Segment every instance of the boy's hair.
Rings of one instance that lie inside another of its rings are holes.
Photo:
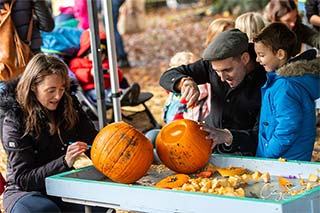
[[[297,39],[295,33],[292,31],[285,25],[281,23],[272,23],[266,27],[258,34],[253,38],[253,42],[255,43],[260,42],[264,44],[265,46],[270,47],[273,52],[276,53],[279,49],[283,49],[287,54],[287,59],[289,59],[293,56],[295,48],[297,44]]]
[[[260,13],[254,12],[248,12],[246,13],[245,13],[236,18],[235,23],[235,28],[237,28],[243,32],[246,33],[249,39],[249,42],[252,42],[254,36],[260,32],[265,26],[265,21],[264,23],[263,17]]]

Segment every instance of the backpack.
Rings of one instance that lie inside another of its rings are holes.
[[[0,33],[1,37],[0,42],[0,81],[8,81],[16,77],[21,74],[24,70],[29,60],[31,59],[32,55],[31,49],[28,44],[24,43],[20,38],[15,27],[15,25],[11,17],[11,13],[12,7],[16,0],[12,0],[10,6],[9,3],[4,3],[4,9],[0,9]],[[29,25],[27,38],[27,42],[31,43],[30,42],[32,31],[33,20],[31,19]]]

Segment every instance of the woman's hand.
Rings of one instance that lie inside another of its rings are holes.
[[[212,140],[212,150],[216,145],[221,144],[226,144],[224,145],[229,146],[232,144],[233,138],[233,137],[230,131],[226,129],[221,129],[208,126],[204,121],[201,125],[200,129],[205,131],[209,133],[208,134],[206,137],[208,139]]]
[[[71,168],[73,165],[77,157],[82,153],[83,153],[88,150],[87,144],[84,142],[76,141],[78,142],[73,143],[67,147],[67,151],[65,156],[65,160],[69,168]]]

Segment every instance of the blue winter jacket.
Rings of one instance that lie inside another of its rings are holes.
[[[262,93],[262,102],[259,129],[259,141],[256,155],[260,157],[275,158],[284,158],[292,160],[299,160],[310,161],[312,156],[316,134],[315,100],[320,97],[320,57],[312,60],[303,60],[285,65],[275,72],[271,72],[267,74],[267,81],[261,89]]]

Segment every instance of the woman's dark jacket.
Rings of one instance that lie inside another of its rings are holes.
[[[307,0],[305,4],[306,14],[308,20],[310,23],[310,19],[312,15],[315,15],[320,16],[320,0]],[[313,25],[316,30],[319,31],[320,31],[320,26],[317,26]]]
[[[64,161],[64,157],[66,152],[66,147],[70,141],[83,141],[91,145],[97,132],[87,116],[81,109],[78,102],[74,99],[74,106],[78,112],[79,120],[73,129],[69,130],[65,128],[60,128],[61,133],[59,138],[58,134],[50,135],[48,131],[47,120],[44,115],[41,116],[42,132],[38,140],[29,135],[23,136],[24,130],[24,120],[22,114],[22,110],[15,97],[15,89],[16,83],[10,82],[2,93],[0,90],[0,104],[1,126],[1,139],[7,155],[7,179],[8,185],[3,197],[3,204],[6,212],[9,212],[18,199],[28,192],[34,191],[46,194],[45,183],[45,178],[49,176],[69,170]]]
[[[296,34],[297,38],[297,44],[294,56],[295,55],[299,54],[301,51],[302,43],[306,44],[319,50],[320,50],[320,32],[318,32],[310,27],[301,23],[300,19],[298,19],[298,20],[294,28],[293,27],[293,32]]]
[[[167,90],[174,92],[181,92],[179,91],[175,91],[175,85],[179,82],[182,77],[190,76],[198,84],[211,83],[211,106],[210,113],[205,120],[208,125],[218,128],[227,128],[233,133],[233,143],[231,147],[227,147],[223,145],[217,147],[216,152],[224,152],[237,153],[245,155],[254,155],[256,151],[258,139],[257,135],[258,131],[258,119],[261,103],[261,88],[264,84],[266,80],[266,73],[263,67],[259,65],[253,71],[246,75],[243,81],[237,87],[232,89],[226,82],[222,82],[220,78],[213,69],[210,61],[200,60],[188,65],[183,65],[166,71],[160,78],[160,85]]]
[[[49,32],[53,30],[54,26],[54,21],[49,9],[48,5],[46,0],[16,0],[15,4],[13,5],[11,17],[15,25],[21,40],[25,41],[27,40],[27,36],[29,25],[32,15],[32,10],[34,11],[33,22],[33,28],[31,40],[31,48],[33,52],[39,50],[42,44],[42,39],[40,34],[40,30],[42,31]],[[0,0],[0,9],[3,8],[3,4],[6,2],[11,2],[11,0]]]

